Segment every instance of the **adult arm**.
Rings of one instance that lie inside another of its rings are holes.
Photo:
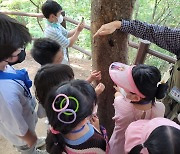
[[[135,20],[123,20],[121,21],[114,21],[110,23],[101,26],[101,27],[96,33],[94,36],[95,37],[99,35],[107,35],[112,33],[117,29],[119,29],[124,32],[131,34],[135,36],[149,41],[153,43],[154,43],[160,47],[169,51],[177,55],[177,57],[180,57],[180,29],[176,29],[170,28],[163,26],[155,25],[142,22]]]
[[[135,36],[151,42],[157,45],[162,48],[167,50],[173,53],[178,56],[180,55],[180,29],[170,28],[163,26],[156,25],[138,21],[137,20],[133,20],[125,21],[127,20],[122,20],[120,30],[124,32],[129,33]]]

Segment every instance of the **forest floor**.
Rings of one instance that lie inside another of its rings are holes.
[[[89,76],[91,69],[91,60],[83,59],[82,57],[80,58],[77,57],[72,54],[70,54],[70,64],[73,69],[75,74],[75,78],[80,79],[85,79]],[[29,75],[31,79],[32,80],[33,80],[35,75],[37,71],[40,67],[40,65],[33,60],[29,53],[27,53],[26,60],[22,63],[15,66],[15,68],[19,69],[24,68],[26,68],[28,71]],[[18,153],[15,148],[13,148],[12,144],[5,139],[1,136],[0,137],[0,154],[18,154]],[[42,118],[44,119],[39,119],[37,125],[36,130],[37,134],[39,137],[44,136],[46,136],[47,129],[47,125],[45,123],[46,118]],[[32,89],[32,93],[34,93],[33,91],[33,87]]]

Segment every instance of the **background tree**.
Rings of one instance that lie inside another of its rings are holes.
[[[99,97],[98,115],[100,119],[100,123],[107,129],[108,133],[109,137],[110,136],[112,132],[114,127],[114,123],[112,119],[112,117],[114,114],[114,110],[112,105],[114,97],[113,98],[114,94],[113,83],[110,78],[109,75],[108,69],[110,64],[115,61],[119,61],[125,63],[127,63],[127,45],[128,39],[127,34],[123,33],[119,31],[117,31],[111,35],[106,36],[102,37],[96,38],[92,40],[93,62],[93,68],[99,70],[101,70],[102,74],[102,83],[104,83],[106,87],[105,90]],[[104,24],[115,20],[124,19],[130,19],[132,15],[133,9],[134,4],[135,0],[110,0],[112,1],[106,0],[92,0],[91,7],[91,28],[92,36],[100,27],[100,26]]]

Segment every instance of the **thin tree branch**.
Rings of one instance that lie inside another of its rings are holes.
[[[165,20],[167,20],[168,16],[170,16],[171,12],[171,10],[169,10],[168,14],[161,20],[157,23],[160,24]]]
[[[31,0],[29,1],[35,6],[39,8],[39,6],[35,4],[36,3]]]
[[[43,28],[40,22],[38,16],[36,19],[39,26],[42,32],[44,32]],[[38,4],[36,4],[31,0],[30,1],[37,9],[37,13],[39,13],[39,5],[41,4],[36,5]]]

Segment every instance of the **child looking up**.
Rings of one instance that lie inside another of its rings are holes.
[[[115,127],[113,133],[109,142],[110,144],[110,154],[124,154],[125,132],[129,124],[134,121],[141,119],[151,119],[157,117],[164,117],[165,108],[164,104],[155,100],[157,99],[162,99],[165,95],[167,89],[167,85],[159,83],[161,80],[161,75],[159,71],[156,67],[152,66],[144,65],[130,66],[120,63],[116,62],[111,64],[109,68],[109,72],[110,76],[114,83],[118,86],[117,91],[115,94],[114,105],[115,111],[115,115],[113,119],[115,120]],[[118,88],[121,87],[122,95]]]
[[[62,11],[62,7],[56,2],[52,0],[47,0],[42,6],[42,12],[45,17],[47,20],[47,25],[45,29],[45,37],[46,37],[50,38],[58,42],[62,48],[62,50],[64,54],[63,64],[68,64],[69,62],[69,60],[66,48],[68,47],[72,47],[72,46],[78,38],[78,37],[80,33],[83,29],[85,25],[83,21],[79,24],[78,24],[77,28],[74,29],[70,31],[67,31],[61,24],[63,21]]]

